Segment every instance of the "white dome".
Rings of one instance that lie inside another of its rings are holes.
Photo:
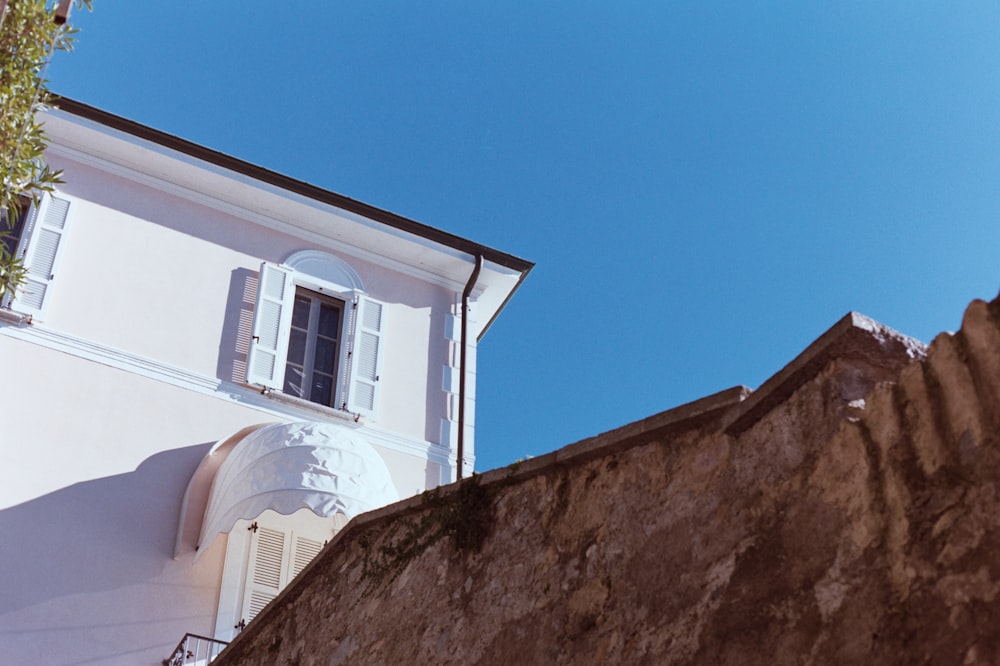
[[[254,519],[268,508],[285,516],[305,507],[319,515],[328,517],[340,512],[349,519],[359,514],[397,501],[399,496],[385,463],[373,447],[352,429],[333,423],[297,422],[270,425],[251,432],[236,444],[215,475],[198,544],[205,546],[219,533],[228,532],[239,519]]]

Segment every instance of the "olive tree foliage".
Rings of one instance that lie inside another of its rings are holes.
[[[44,153],[47,143],[44,131],[37,118],[37,112],[45,109],[50,99],[45,73],[47,65],[55,50],[72,50],[75,31],[65,20],[70,2],[55,3],[51,0],[0,0],[0,299],[16,290],[24,281],[26,273],[22,258],[15,256],[10,243],[3,242],[12,232],[12,226],[26,205],[39,200],[43,193],[51,191],[54,185],[61,182],[61,172],[52,170],[45,162]],[[76,6],[91,9],[91,0],[75,0]]]

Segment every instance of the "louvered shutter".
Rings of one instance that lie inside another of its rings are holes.
[[[358,299],[351,365],[351,375],[348,407],[350,411],[365,414],[372,414],[377,411],[379,394],[381,365],[383,354],[385,322],[385,307],[383,303],[364,297]]]
[[[295,535],[293,541],[291,559],[291,569],[289,577],[289,582],[297,576],[305,567],[310,561],[316,557],[324,545],[322,541],[317,540]]]
[[[347,334],[346,342],[348,354],[347,362],[343,370],[341,370],[339,379],[340,383],[341,409],[348,410],[348,401],[351,394],[351,378],[353,374],[352,370],[353,366],[352,360],[354,355],[354,334],[356,330],[358,301],[356,296],[350,307],[346,307],[344,311],[344,320],[343,329]]]
[[[247,359],[247,383],[278,389],[282,387],[291,314],[291,302],[294,294],[293,269],[265,262],[261,266],[259,276],[251,339]]]
[[[286,534],[281,531],[259,526],[252,543],[247,578],[247,582],[241,617],[247,622],[251,621],[280,591],[285,586],[286,550]]]
[[[44,198],[38,215],[28,219],[22,238],[27,239],[27,244],[23,252],[25,266],[27,267],[27,280],[18,291],[12,309],[30,314],[39,319],[43,319],[45,310],[49,300],[48,295],[55,273],[60,254],[70,209],[70,201],[50,194]]]

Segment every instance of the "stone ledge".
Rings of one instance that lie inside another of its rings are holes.
[[[752,391],[744,386],[736,386],[673,408],[639,421],[563,447],[555,451],[477,475],[478,481],[486,485],[530,478],[558,465],[581,464],[590,460],[624,450],[635,445],[646,443],[658,437],[695,428],[725,412],[745,399]],[[357,516],[335,536],[334,540],[352,527],[380,522],[388,518],[421,510],[425,507],[422,495],[417,495]],[[437,487],[434,491],[447,495],[456,492],[461,482],[454,482]]]
[[[612,454],[666,435],[693,429],[724,414],[751,394],[751,389],[744,386],[736,386],[678,406],[644,419],[561,448],[553,452],[486,472],[476,477],[483,485],[499,487],[512,482],[521,482],[555,468],[579,465],[593,459]],[[327,543],[322,550],[300,573],[295,582],[284,589],[261,610],[250,626],[257,627],[267,622],[266,617],[306,586],[315,568],[321,567],[340,542],[353,538],[362,531],[427,509],[424,497],[420,494],[356,516]],[[245,630],[235,636],[220,657],[222,661],[250,637],[252,632]],[[457,492],[461,484],[470,481],[466,479],[437,487],[434,491],[446,497]]]
[[[837,322],[780,371],[767,380],[735,411],[725,433],[736,437],[749,428],[772,409],[786,400],[796,390],[834,360],[860,360],[879,368],[897,371],[914,359],[923,359],[926,355],[927,345],[881,324],[871,318],[852,311]]]
[[[510,479],[522,479],[539,474],[552,465],[580,464],[595,458],[609,455],[657,438],[698,427],[737,405],[752,393],[750,388],[743,386],[736,386],[684,404],[616,429],[565,446],[550,453],[502,468],[488,471],[481,475],[481,481],[485,483]]]

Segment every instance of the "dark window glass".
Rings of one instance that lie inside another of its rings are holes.
[[[342,302],[303,288],[297,288],[294,300],[284,382],[284,392],[331,407],[335,397],[340,349],[339,340],[343,310]]]
[[[283,391],[288,394],[297,397],[303,397],[304,374],[303,369],[288,365],[286,368]]]
[[[306,329],[308,325],[311,303],[311,299],[307,297],[296,295],[294,301],[292,317],[292,326],[301,329]]]
[[[0,210],[0,238],[8,256],[13,256],[16,252],[18,243],[23,232],[25,224],[30,208],[30,202],[26,200],[22,200],[18,215],[13,225],[8,225],[8,215],[6,210]]]
[[[340,320],[341,309],[325,303],[320,306],[318,334],[330,338],[338,338],[338,331]]]
[[[312,392],[309,399],[314,402],[326,405],[331,405],[333,394],[333,378],[326,375],[314,374]]]
[[[288,363],[302,367],[305,362],[305,358],[307,342],[307,331],[294,329],[290,333],[289,346],[287,359]]]
[[[331,340],[319,337],[316,343],[316,349],[314,365],[314,370],[318,372],[329,374],[333,374],[336,362],[335,356],[337,347],[335,340]]]

